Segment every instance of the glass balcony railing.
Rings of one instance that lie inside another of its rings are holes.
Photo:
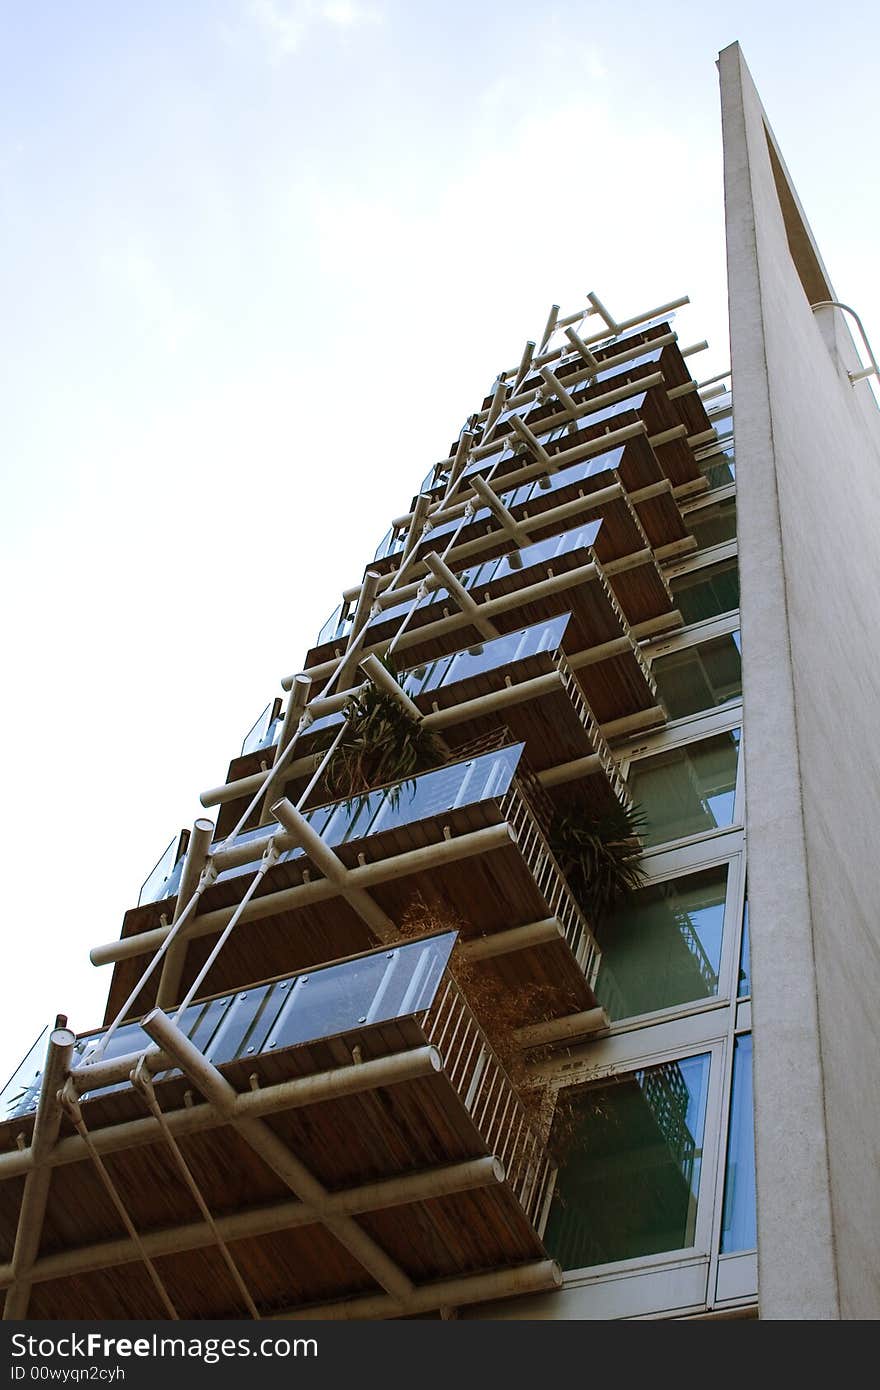
[[[561,556],[592,545],[598,533],[601,523],[597,521],[555,535],[458,572],[456,577],[466,590],[471,591],[499,581],[513,573],[544,565]],[[381,610],[370,619],[368,626],[376,626],[396,617],[400,619],[409,611],[412,600]],[[439,603],[450,597],[446,589],[441,587],[430,592],[416,604],[417,610]]]
[[[306,818],[327,846],[331,848],[401,826],[448,813],[460,807],[503,796],[510,787],[525,744],[519,743],[471,759],[432,770],[400,783],[307,811]],[[266,842],[267,826],[242,833],[225,846],[231,850],[252,840]],[[217,878],[221,881],[256,871],[257,858],[243,865],[225,869]],[[303,851],[298,846],[280,855],[279,864],[303,857]]]
[[[432,1005],[458,933],[449,932],[331,964],[189,1005],[177,1025],[215,1067],[234,1060],[326,1038],[378,1023],[425,1012]],[[112,1038],[101,1060],[108,1062],[154,1046],[137,1021],[121,1025]],[[0,1117],[11,1118],[35,1109],[46,1037],[42,1034],[43,1052],[39,1054],[35,1079],[22,1097]],[[103,1029],[78,1038],[75,1050],[83,1060],[102,1034]],[[128,1082],[102,1088],[102,1093],[123,1088]]]
[[[276,704],[270,703],[265,708],[243,740],[241,748],[241,757],[260,749],[268,747],[278,740],[281,722],[281,715],[272,715]]]
[[[35,1109],[40,1087],[42,1071],[48,1042],[48,1028],[43,1028],[36,1040],[10,1078],[0,1091],[0,1121],[11,1119],[31,1112]]]
[[[327,642],[346,637],[351,629],[353,618],[353,609],[351,612],[348,605],[340,604],[321,628],[315,643],[319,646]]]
[[[554,651],[560,648],[570,615],[563,614],[551,620],[478,644],[414,668],[402,674],[400,684],[412,698],[439,688],[452,685],[479,674],[511,664],[541,651]]]
[[[184,861],[184,853],[180,845],[180,837],[175,837],[171,841],[141,887],[137,902],[138,907],[146,904],[159,901],[176,894]]]

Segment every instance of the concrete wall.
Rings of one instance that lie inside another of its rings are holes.
[[[869,383],[851,386],[846,371],[858,365],[845,320],[838,309],[812,311],[811,303],[835,297],[737,44],[720,56],[741,570],[750,914],[752,949],[760,1293],[762,1316],[777,1318],[880,1317],[880,909],[877,839],[880,829],[880,421]]]

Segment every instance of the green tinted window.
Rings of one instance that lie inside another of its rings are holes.
[[[738,631],[697,645],[679,650],[659,658],[652,663],[652,673],[656,679],[660,696],[670,718],[674,719],[719,706],[742,694],[740,650],[740,635]]]
[[[644,837],[646,845],[654,845],[702,833],[732,824],[740,733],[738,729],[634,762],[628,779],[634,800],[640,804],[647,821]]]
[[[721,501],[701,507],[686,516],[686,523],[697,540],[698,548],[703,549],[734,539],[736,535],[736,504],[734,496]]]
[[[708,1054],[630,1073],[600,1086],[562,1095],[554,1135],[561,1162],[545,1239],[549,1251],[567,1270],[667,1251],[688,1248],[694,1241],[709,1067]]]
[[[671,581],[671,587],[676,607],[681,611],[685,624],[689,625],[739,608],[739,597],[738,562],[735,558],[685,574]]]
[[[717,995],[728,870],[723,866],[646,887],[633,894],[626,905],[603,923],[597,934],[603,954],[596,987],[598,997],[613,1019],[627,1018]]]

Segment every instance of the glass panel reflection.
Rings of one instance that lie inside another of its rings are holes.
[[[739,589],[738,564],[735,558],[684,575],[672,580],[671,587],[676,607],[681,611],[685,624],[688,625],[739,609]]]
[[[328,1037],[361,1026],[422,1012],[431,1005],[458,934],[450,932],[386,949],[188,1006],[179,1025],[213,1064],[220,1065],[240,1057]],[[107,1061],[152,1045],[138,1023],[128,1023],[117,1029],[104,1055]],[[100,1036],[99,1032],[79,1038],[75,1047],[81,1058]],[[122,1083],[106,1090],[117,1090],[129,1083]]]
[[[732,824],[734,809],[740,729],[734,730],[634,762],[629,779],[629,786],[635,801],[640,804],[646,819],[644,838],[646,845],[654,845],[702,833]]]
[[[399,679],[405,691],[412,696],[465,680],[471,677],[523,659],[542,651],[559,650],[569,618],[569,614],[563,614],[549,621],[472,646],[449,656],[442,657],[406,672]]]
[[[686,516],[685,521],[697,541],[698,549],[704,549],[734,539],[737,533],[736,526],[736,501],[734,496],[721,501],[701,507]]]
[[[633,894],[631,900],[603,924],[596,934],[603,952],[596,988],[598,998],[614,1019],[627,1018],[717,995],[728,872],[724,866],[646,887]]]
[[[48,1028],[44,1028],[0,1092],[0,1121],[28,1113],[35,1108],[39,1092],[43,1065],[48,1044]]]
[[[568,1151],[561,1162],[545,1238],[547,1249],[568,1270],[690,1247],[694,1244],[710,1057],[706,1053],[621,1076],[608,1083],[563,1096],[553,1138]]]
[[[503,796],[511,785],[524,745],[517,743],[472,759],[442,767],[416,776],[407,781],[313,809],[305,817],[327,845],[334,847],[396,827],[442,814],[461,806]],[[255,872],[257,859],[219,873],[218,882]],[[261,826],[237,836],[229,845],[238,845],[249,840],[266,840],[267,826]],[[278,864],[290,862],[303,855],[303,851],[297,847],[280,854]]]
[[[721,1239],[721,1253],[728,1253],[756,1248],[755,1170],[752,1065],[752,1035],[746,1034],[736,1037],[735,1044]]]
[[[739,974],[738,997],[742,998],[750,996],[752,991],[750,969],[750,948],[748,898],[746,897],[744,904],[742,941]]]
[[[708,641],[673,652],[654,661],[651,668],[662,701],[671,720],[724,704],[742,694],[741,652],[740,635],[737,631]]]

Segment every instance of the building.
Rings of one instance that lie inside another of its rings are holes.
[[[880,693],[872,617],[877,581],[878,416],[869,383],[737,46],[720,56],[736,458],[729,377],[700,382],[672,321],[682,299],[618,323],[595,295],[572,315],[553,308],[542,338],[498,378],[446,457],[433,469],[231,764],[225,783],[201,797],[213,814],[169,846],[116,939],[92,954],[113,969],[104,1028],[76,1038],[61,1019],[5,1089],[0,1135],[0,1274],[7,1318],[183,1316],[570,1318],[743,1316],[831,1318],[880,1314],[877,1051],[878,934],[869,833],[880,812],[880,770],[871,721]],[[573,824],[601,863],[631,801],[644,814],[642,884],[605,916],[560,827]]]

